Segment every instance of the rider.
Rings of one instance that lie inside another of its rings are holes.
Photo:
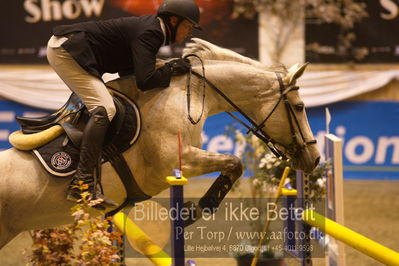
[[[141,90],[145,91],[156,88],[168,88],[172,76],[185,74],[189,71],[190,65],[188,60],[182,58],[170,61],[161,67],[155,69],[156,55],[161,46],[184,42],[186,38],[191,36],[193,27],[199,28],[200,12],[198,7],[194,0],[165,0],[158,9],[157,16],[153,15],[134,16],[100,21],[92,21],[68,25],[58,26],[53,29],[53,35],[48,43],[47,57],[51,66],[68,87],[82,99],[90,114],[90,118],[85,127],[82,140],[80,159],[76,172],[67,190],[67,199],[75,201],[81,198],[81,192],[78,188],[80,181],[88,185],[87,191],[91,194],[93,199],[104,199],[102,205],[96,206],[103,209],[105,205],[112,206],[116,205],[108,199],[97,190],[97,181],[94,173],[101,151],[106,131],[116,112],[112,98],[101,78],[104,73],[117,73],[121,76],[129,74],[135,74],[137,87]]]

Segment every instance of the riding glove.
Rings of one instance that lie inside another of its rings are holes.
[[[188,73],[191,67],[190,62],[188,59],[179,58],[166,63],[164,64],[168,66],[169,66],[172,76],[181,75]]]

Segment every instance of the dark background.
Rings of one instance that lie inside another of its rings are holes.
[[[372,0],[363,0],[362,2],[366,3],[369,16],[355,25],[353,31],[356,35],[356,39],[353,44],[353,49],[366,48],[369,54],[362,60],[358,60],[350,53],[345,56],[339,56],[337,52],[337,36],[340,30],[338,26],[334,24],[319,24],[315,19],[307,19],[306,24],[306,61],[314,63],[343,63],[349,61],[354,61],[357,63],[399,63],[399,0],[384,0],[396,7],[396,17],[391,20],[382,19],[381,14],[390,14],[390,12],[381,5],[382,1]],[[319,44],[329,48],[335,52],[332,53],[317,53],[308,49],[308,45],[317,41]]]
[[[162,0],[156,0],[34,0],[14,0],[10,1],[0,0],[0,7],[2,14],[0,21],[0,60],[0,64],[42,64],[47,63],[45,55],[47,41],[52,36],[52,28],[57,25],[70,24],[90,20],[109,19],[124,16],[154,14]],[[204,30],[194,32],[194,37],[199,37],[224,47],[229,48],[253,58],[258,58],[258,38],[257,19],[250,20],[242,19],[234,20],[230,19],[233,0],[215,0],[211,1],[196,0],[201,9],[201,24]],[[43,21],[43,10],[50,10],[51,18],[55,18],[53,13],[59,11],[56,7],[60,6],[65,10],[69,8],[73,14],[77,14],[82,5],[93,5],[94,3],[103,4],[101,15],[88,17],[82,10],[81,15],[69,20],[61,10],[62,20]],[[26,17],[33,18],[32,10],[41,15],[41,20],[35,23],[27,23]],[[176,56],[181,51],[181,47],[173,47],[171,56]],[[27,6],[32,7],[27,10]]]

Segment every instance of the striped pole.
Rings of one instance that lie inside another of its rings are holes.
[[[184,221],[182,218],[182,211],[184,208],[184,195],[183,186],[187,184],[188,180],[182,176],[182,172],[176,168],[174,171],[174,176],[168,176],[166,179],[170,186],[170,208],[176,212],[176,218],[171,220],[171,255],[173,263],[173,266],[185,266],[185,257],[184,242],[185,244],[184,235]]]
[[[371,257],[384,264],[389,265],[399,265],[399,253],[396,252],[376,242],[353,231],[309,209],[304,211],[303,216],[303,220],[310,225],[318,228],[327,234],[336,239]]]
[[[289,213],[287,219],[285,219],[284,224],[284,230],[287,230],[288,233],[286,234],[285,235],[284,243],[286,252],[297,255],[295,252],[296,252],[296,238],[291,235],[295,235],[296,227],[296,222],[294,218],[295,216],[295,205],[297,197],[297,190],[293,189],[289,183],[282,188],[283,201],[283,205]]]
[[[256,266],[260,255],[260,250],[262,245],[265,240],[265,235],[267,234],[270,223],[270,221],[266,216],[266,221],[260,238],[258,242],[255,254],[253,260],[252,258],[251,266]],[[282,193],[282,190],[286,179],[290,171],[290,167],[285,167],[284,171],[280,180],[279,185],[275,194],[274,203],[276,205]]]
[[[161,266],[169,266],[172,264],[172,260],[169,255],[164,252],[161,247],[154,243],[148,235],[144,232],[126,215],[122,211],[113,216],[113,220],[114,224],[118,227],[122,234],[125,234],[128,239],[132,242],[137,244],[139,251],[147,257],[154,265]]]

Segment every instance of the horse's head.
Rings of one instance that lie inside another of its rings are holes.
[[[194,54],[205,60],[215,60],[221,62],[215,64],[207,73],[216,83],[227,97],[248,115],[247,119],[251,120],[252,132],[266,142],[270,143],[271,149],[279,156],[290,158],[295,169],[300,169],[306,172],[311,172],[319,163],[320,155],[306,116],[304,104],[299,95],[299,88],[295,86],[296,81],[303,73],[307,65],[300,66],[296,65],[292,67],[287,71],[285,67],[281,65],[266,66],[259,62],[238,54],[232,51],[215,45],[200,39],[194,38],[192,43],[187,44],[184,50],[184,55]],[[238,109],[234,107],[223,105],[227,102],[223,100],[217,104],[216,112]]]
[[[296,86],[296,81],[303,73],[307,64],[301,66],[295,65],[289,69],[287,73],[280,73],[276,72],[269,74],[275,81],[272,86],[273,97],[271,97],[272,101],[264,104],[255,115],[258,126],[258,133],[271,143],[271,149],[275,149],[276,153],[291,160],[293,168],[302,170],[306,173],[310,172],[318,165],[320,158],[320,154],[308,122],[304,103],[301,99],[299,93],[299,87]]]

